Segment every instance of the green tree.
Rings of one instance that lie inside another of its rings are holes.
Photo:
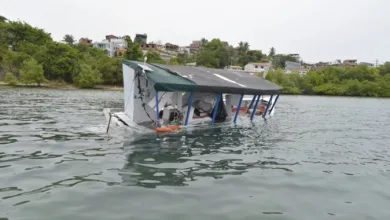
[[[272,58],[276,55],[276,52],[274,47],[271,47],[270,51],[268,56]]]
[[[0,15],[0,23],[4,23],[8,21],[9,20],[5,17]]]
[[[141,49],[140,45],[138,42],[134,42],[132,41],[130,35],[129,37],[128,35],[124,37],[127,43],[127,50],[124,57],[128,60],[142,61],[143,59],[143,53]]]
[[[10,21],[7,23],[7,33],[8,31],[7,38],[7,42],[8,44],[13,46],[14,47],[18,45],[19,43],[24,42],[29,42],[33,43],[37,45],[44,45],[49,42],[53,41],[50,34],[45,32],[43,29],[36,28],[24,22],[16,21]]]
[[[74,77],[74,81],[75,85],[81,88],[92,88],[96,85],[102,82],[102,76],[100,72],[96,69],[93,69],[90,65],[83,63],[80,66],[80,72]]]
[[[149,63],[159,63],[163,64],[165,63],[163,59],[161,57],[159,52],[155,51],[148,51],[146,54],[148,64]]]
[[[55,80],[62,79],[69,83],[72,83],[72,75],[79,71],[79,62],[82,61],[83,57],[76,49],[69,46],[61,43],[54,42],[47,44],[46,48],[41,51],[42,55],[39,56],[38,61],[40,63],[43,65],[45,77],[50,80]]]
[[[30,57],[28,54],[21,52],[23,53],[15,53],[8,50],[7,50],[3,56],[1,65],[4,70],[6,70],[6,72],[10,72],[17,75],[19,74],[19,71],[22,67],[24,61],[30,59]]]
[[[39,86],[46,80],[43,74],[43,69],[42,65],[38,64],[38,63],[35,59],[31,59],[29,60],[24,62],[23,65],[22,69],[20,71],[20,77],[21,81],[27,85],[34,84],[34,83],[38,85]]]
[[[63,42],[67,43],[69,45],[73,45],[75,43],[75,39],[74,39],[73,35],[68,34],[63,37]]]
[[[197,55],[196,60],[197,64],[201,66],[211,67],[216,68],[222,68],[230,64],[230,59],[228,49],[222,42],[220,39],[213,39],[209,42],[206,40],[203,42],[200,50]]]
[[[7,72],[5,76],[5,82],[9,85],[14,86],[18,84],[18,80],[16,76],[12,73],[11,72]]]

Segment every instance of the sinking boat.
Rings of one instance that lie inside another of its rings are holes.
[[[247,115],[252,120],[257,116],[265,117],[274,114],[277,101],[283,88],[258,76],[254,76],[244,72],[231,70],[159,64],[154,64],[143,62],[124,60],[122,64],[123,70],[124,96],[124,111],[111,113],[109,108],[102,110],[108,122],[107,133],[110,126],[114,125],[134,128],[141,133],[154,131],[161,132],[170,132],[179,130],[184,126],[189,126],[201,123],[207,123],[212,124],[229,121],[236,123],[239,115]]]

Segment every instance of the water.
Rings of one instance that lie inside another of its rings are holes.
[[[105,134],[106,123],[101,109],[108,107],[120,110],[123,105],[121,92],[87,90],[83,91],[72,91],[37,89],[19,89],[2,87],[0,94],[0,219],[57,219],[165,219],[169,220],[182,219],[351,219],[390,219],[390,205],[390,99],[382,99],[281,96],[275,116],[266,122],[258,118],[253,126],[246,118],[240,118],[237,128],[231,125],[206,129],[202,131],[184,131],[175,135],[159,137],[152,135],[134,141],[122,130],[113,130],[109,136]]]

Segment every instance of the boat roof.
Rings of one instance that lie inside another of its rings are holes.
[[[157,91],[189,91],[213,93],[247,94],[258,95],[258,94],[263,95],[280,94],[283,88],[260,77],[251,75],[241,71],[208,68],[204,67],[196,67],[172,65],[146,63],[144,68],[148,78],[156,84],[154,86]],[[139,68],[145,63],[135,61],[123,60],[123,63],[134,69]]]

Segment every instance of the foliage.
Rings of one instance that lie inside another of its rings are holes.
[[[389,63],[377,68],[360,65],[356,67],[329,67],[317,70],[310,70],[307,75],[291,74],[285,74],[282,69],[273,70],[269,71],[266,78],[271,81],[283,87],[283,93],[288,94],[326,95],[349,96],[389,97],[390,97],[390,71],[386,73],[390,69],[386,69],[390,66]]]
[[[63,41],[64,42],[68,44],[69,45],[73,45],[75,43],[75,39],[74,39],[73,35],[70,35],[68,34],[64,36]]]
[[[289,55],[279,54],[275,54],[277,55],[272,56],[273,60],[272,65],[274,68],[285,68],[285,62],[288,61],[295,62],[299,62],[297,58]]]
[[[138,42],[133,42],[129,36],[125,36],[125,40],[127,41],[127,50],[124,57],[129,60],[142,61],[143,57],[143,53],[140,46]]]
[[[149,63],[158,63],[163,64],[165,63],[160,56],[160,53],[156,51],[148,51],[146,54],[148,64]]]
[[[22,67],[24,61],[30,59],[30,56],[27,54],[23,52],[17,53],[17,54],[12,52],[8,50],[6,50],[3,55],[2,60],[1,66],[6,72],[10,72],[17,75],[18,77],[19,71]]]
[[[46,80],[43,74],[43,69],[42,65],[38,64],[38,62],[34,59],[32,57],[32,59],[25,61],[21,70],[20,71],[20,80],[27,85],[34,84],[34,83],[38,85],[39,86]]]
[[[18,84],[18,80],[16,76],[12,73],[11,72],[7,72],[5,76],[5,82],[9,85],[14,86]]]
[[[197,64],[203,66],[217,68],[222,68],[228,65],[230,60],[227,46],[219,39],[212,39],[209,43],[206,39],[202,39],[201,45],[201,49],[197,55],[196,60]]]
[[[80,65],[80,71],[74,78],[74,82],[76,86],[83,88],[91,88],[96,85],[102,82],[102,75],[98,70],[91,67],[90,65],[84,63]]]

